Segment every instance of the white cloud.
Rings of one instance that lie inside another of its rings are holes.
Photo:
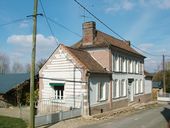
[[[164,9],[170,9],[170,0],[158,0],[158,4],[157,4],[159,8]]]
[[[13,35],[9,37],[8,36],[7,42],[11,44],[26,48],[27,47],[31,47],[32,43],[32,35]],[[49,36],[45,37],[45,36],[41,34],[37,34],[37,47],[40,48],[45,48],[52,47],[56,46],[56,42],[57,38],[56,40],[53,36]]]
[[[161,63],[160,60],[159,60],[155,58],[150,59],[152,58],[146,58],[145,61],[145,70],[149,71],[150,72],[154,72],[159,70],[160,68]]]
[[[11,56],[12,60],[18,59],[19,60],[24,63],[29,63],[30,61],[31,54],[32,42],[32,35],[11,35],[7,40],[8,44],[9,44],[14,47],[12,52],[8,55]],[[41,34],[37,34],[36,52],[37,60],[38,60],[42,58],[48,58],[50,55],[54,50],[57,46],[56,42],[57,38],[56,40],[53,36],[45,36]]]
[[[134,3],[133,3],[128,0],[121,0],[117,3],[113,2],[113,4],[111,7],[109,4],[109,7],[105,9],[106,13],[113,12],[117,11],[122,10],[128,11],[133,9],[134,5]]]
[[[140,2],[140,5],[150,7],[155,7],[161,9],[170,9],[170,0],[140,0],[139,4]]]
[[[122,4],[122,8],[125,10],[131,10],[133,8],[134,4],[135,3],[130,2],[129,0],[125,0]]]

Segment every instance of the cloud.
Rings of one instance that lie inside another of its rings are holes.
[[[145,70],[149,71],[150,72],[154,72],[160,70],[161,63],[159,59],[154,58],[150,59],[152,58],[146,58],[145,61]]]
[[[7,38],[7,43],[13,47],[15,47],[12,49],[14,50],[9,53],[12,59],[13,60],[17,59],[24,63],[26,63],[30,62],[31,53],[32,45],[32,35],[11,35],[11,36]],[[37,60],[38,60],[42,58],[48,58],[50,55],[54,50],[57,46],[55,37],[51,36],[45,36],[42,34],[37,34],[36,52]]]
[[[139,3],[141,6],[150,7],[155,7],[161,9],[170,9],[170,0],[140,0]]]
[[[117,3],[113,3],[113,4],[110,8],[110,4],[109,7],[105,9],[106,13],[113,12],[117,11],[122,10],[128,11],[133,9],[134,5],[134,3],[133,3],[128,0],[121,0]]]
[[[32,43],[32,35],[13,35],[7,38],[7,42],[14,45],[22,47],[31,47]],[[50,36],[45,37],[45,36],[41,34],[37,34],[37,47],[42,49],[43,48],[53,47],[56,46],[56,40],[58,40],[54,38],[56,37]]]
[[[113,1],[114,0],[108,2],[106,0],[105,3],[107,3],[107,8],[105,10],[106,14],[107,13],[115,12],[123,10],[124,11],[129,11],[135,8],[139,9],[141,7],[142,10],[148,8],[156,8],[164,10],[170,9],[170,0],[145,0],[133,1],[133,2],[129,0],[125,0]]]

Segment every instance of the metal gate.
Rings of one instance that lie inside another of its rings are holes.
[[[42,99],[38,101],[38,108],[37,112],[39,114],[35,116],[35,126],[39,126],[49,124],[58,122],[62,120],[69,119],[74,117],[78,117],[82,115],[82,111],[83,96],[79,95],[74,97],[76,98],[74,100],[71,95],[67,98],[63,98],[63,100],[51,99]]]

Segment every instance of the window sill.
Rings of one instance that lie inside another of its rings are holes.
[[[98,100],[98,102],[104,102],[108,100],[106,99],[102,99]]]

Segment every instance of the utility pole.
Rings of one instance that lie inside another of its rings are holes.
[[[166,93],[166,89],[165,76],[165,55],[163,53],[163,83],[164,93]]]
[[[34,93],[35,77],[35,66],[36,50],[36,43],[37,27],[37,14],[38,0],[34,0],[34,9],[32,17],[33,15],[33,27],[32,42],[32,60],[30,79],[30,122],[29,126],[30,124],[29,128],[35,128],[35,119],[34,104]]]

